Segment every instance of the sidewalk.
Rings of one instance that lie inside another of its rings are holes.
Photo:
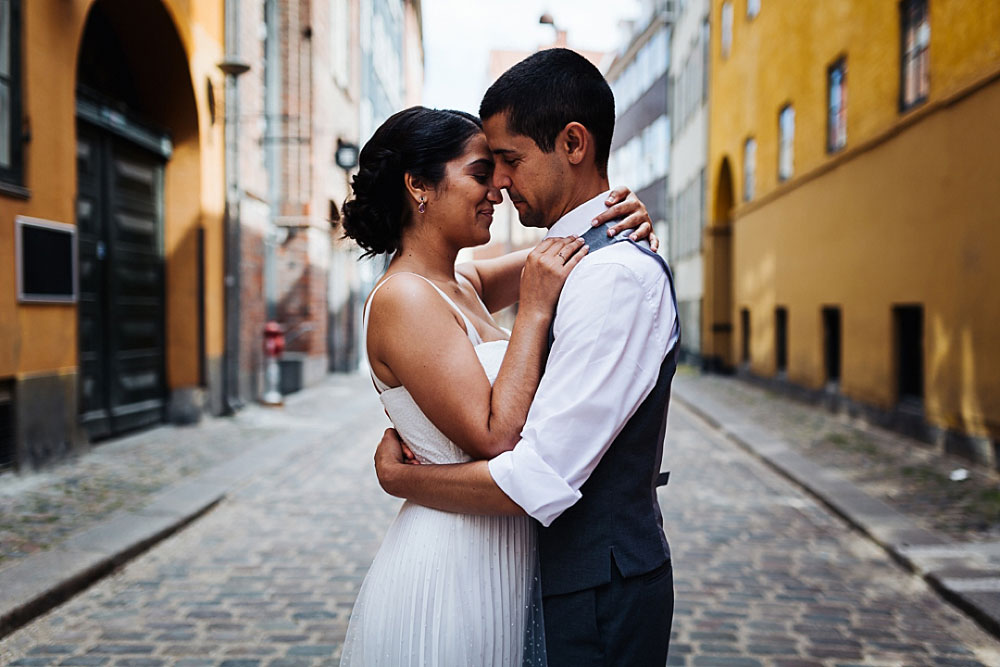
[[[314,388],[286,397],[286,407],[278,409],[252,405],[231,418],[208,418],[193,427],[164,426],[101,444],[81,456],[35,474],[0,474],[0,637],[79,592],[116,568],[213,508],[222,498],[255,475],[280,466],[305,447],[351,425],[317,420],[316,415],[330,415],[329,405],[337,405],[337,415],[370,416],[363,410],[351,410],[355,402],[371,403],[366,375],[336,375]],[[296,433],[310,436],[290,442],[288,421],[293,419]]]
[[[738,380],[712,375],[701,375],[687,367],[675,378],[673,396],[732,440],[817,497],[860,531],[873,539],[898,561],[927,580],[944,597],[969,614],[987,630],[1000,637],[1000,477],[988,471],[970,469],[964,481],[951,481],[950,472],[966,466],[962,460],[933,453],[928,445],[818,408],[795,402]]]

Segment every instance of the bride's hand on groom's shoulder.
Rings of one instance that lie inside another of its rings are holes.
[[[565,281],[571,271],[587,253],[589,249],[581,237],[551,237],[542,240],[528,255],[521,275],[519,312],[534,312],[547,318],[551,316]]]
[[[609,222],[617,220],[609,229],[608,236],[614,236],[625,230],[632,229],[636,230],[629,236],[632,240],[636,241],[648,238],[652,250],[656,252],[659,246],[659,240],[652,229],[652,222],[647,209],[638,197],[627,186],[618,186],[611,190],[606,201],[608,208],[592,221],[592,226],[596,227]]]

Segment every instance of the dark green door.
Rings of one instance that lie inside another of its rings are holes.
[[[163,421],[165,394],[163,215],[163,192],[164,158],[102,128],[80,121],[78,125],[78,188],[77,215],[79,242],[79,343],[81,402],[81,420],[91,439],[101,438]]]

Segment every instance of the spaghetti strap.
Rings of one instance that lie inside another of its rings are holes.
[[[391,275],[382,280],[371,292],[363,310],[363,338],[367,347],[368,327],[371,305],[378,290],[395,276],[405,274],[417,276],[425,281],[438,292],[440,296],[444,299],[459,316],[465,324],[467,335],[474,346],[483,343],[478,331],[467,316],[447,294],[429,279],[419,274],[410,272],[400,272]],[[371,375],[377,389],[381,393],[391,388],[381,380],[371,370]]]

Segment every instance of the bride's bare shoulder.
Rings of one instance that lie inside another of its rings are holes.
[[[376,286],[369,298],[369,319],[371,323],[394,324],[402,326],[411,326],[414,319],[423,320],[428,316],[447,315],[450,310],[432,284],[420,275],[408,272],[396,272],[384,276]]]

